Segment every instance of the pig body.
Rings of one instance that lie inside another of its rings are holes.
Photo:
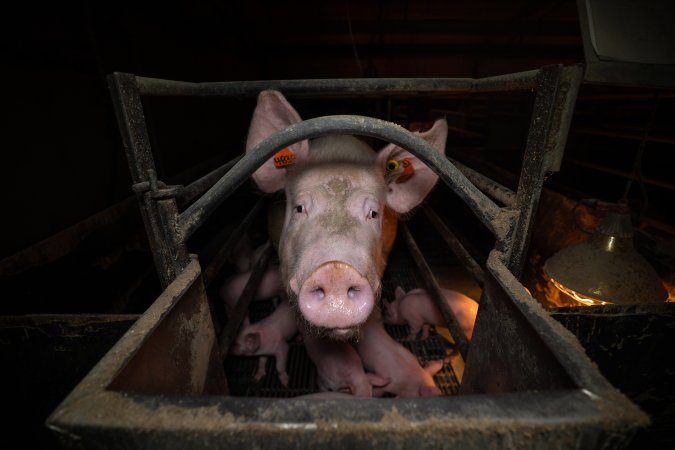
[[[251,356],[274,355],[276,360],[276,367],[280,381],[283,386],[288,386],[288,375],[286,370],[289,347],[287,341],[297,333],[297,323],[295,314],[286,300],[276,308],[274,312],[265,318],[253,324],[244,324],[238,334],[230,350],[230,354]],[[265,374],[265,365],[261,362],[255,377],[258,382]]]
[[[439,308],[426,290],[420,288],[411,290],[407,293],[399,286],[395,291],[396,299],[392,302],[383,301],[385,311],[384,318],[385,323],[397,325],[409,324],[410,332],[407,339],[411,340],[415,339],[420,331],[422,331],[422,339],[428,338],[430,325],[447,326],[444,318]],[[478,308],[478,304],[472,299],[461,293],[446,289],[442,289],[443,295],[447,304],[454,314],[467,339],[471,339]]]
[[[282,281],[293,304],[297,304],[301,319],[316,334],[346,340],[355,337],[373,310],[380,293],[380,281],[396,231],[396,213],[405,213],[419,204],[433,187],[438,177],[411,153],[391,143],[377,154],[362,141],[352,136],[331,135],[299,142],[280,152],[260,167],[252,176],[263,192],[285,191],[285,212],[278,245]],[[255,146],[270,135],[302,120],[299,115],[278,91],[264,91],[259,95],[248,136],[247,151],[253,150]],[[419,135],[442,153],[445,149],[447,126],[444,120],[438,120],[430,130]]]
[[[390,393],[400,397],[429,397],[442,395],[442,391],[434,384],[433,375],[442,368],[442,361],[431,361],[423,368],[419,363],[416,356],[395,340],[385,331],[379,310],[375,310],[364,326],[361,339],[354,345],[361,359],[365,369],[383,379],[388,380],[388,383],[374,387],[373,396],[380,396],[385,393]]]
[[[349,343],[342,341],[336,341],[320,337],[304,336],[305,347],[310,358],[314,363],[317,369],[319,389],[323,392],[329,391],[334,392],[347,393],[359,397],[372,397],[372,381],[379,383],[378,377],[370,377],[365,373],[361,360],[356,351]]]

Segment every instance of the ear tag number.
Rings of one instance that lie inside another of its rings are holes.
[[[274,166],[279,169],[285,168],[291,166],[295,164],[295,155],[293,151],[288,147],[286,147],[275,154],[274,159],[273,157]]]

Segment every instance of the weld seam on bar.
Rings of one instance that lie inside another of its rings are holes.
[[[178,228],[182,238],[186,239],[193,234],[216,208],[223,201],[251,176],[254,171],[258,168],[276,152],[296,142],[329,134],[350,134],[367,136],[385,140],[407,149],[417,156],[441,178],[458,196],[462,198],[491,232],[497,235],[498,231],[493,223],[500,213],[500,208],[468,180],[444,155],[439,153],[428,143],[418,136],[393,123],[368,117],[347,115],[328,116],[311,119],[295,124],[270,136],[249,152],[208,191],[180,215]]]
[[[445,300],[440,287],[408,228],[405,223],[400,223],[400,228],[403,236],[411,255],[429,293],[439,308],[445,320],[447,327],[455,342],[456,346],[464,361],[466,361],[468,352],[469,345],[467,337],[465,336],[457,319]]]
[[[281,90],[285,95],[302,94],[333,94],[356,95],[393,94],[493,92],[502,91],[522,91],[536,88],[535,80],[538,70],[531,70],[517,73],[476,79],[470,78],[401,78],[345,79],[271,80],[220,82],[205,82],[199,83],[135,76],[142,96],[256,96],[261,90],[272,89]]]

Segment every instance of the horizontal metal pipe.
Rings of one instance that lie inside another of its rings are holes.
[[[439,153],[428,143],[418,136],[395,124],[374,118],[359,116],[326,116],[300,122],[276,133],[264,140],[242,158],[208,191],[181,214],[179,220],[179,232],[182,239],[186,239],[196,231],[217,207],[242,184],[266,161],[280,150],[296,142],[329,134],[347,134],[367,136],[384,140],[408,149],[436,173],[469,206],[488,229],[495,234],[499,233],[493,222],[499,216],[500,208],[468,180],[444,155]]]
[[[506,206],[512,206],[515,201],[515,194],[513,191],[498,183],[486,176],[451,158],[448,159],[475,185],[485,193],[500,202]]]
[[[381,78],[282,80],[268,80],[197,83],[144,77],[136,77],[141,95],[156,96],[254,96],[263,90],[270,89],[280,90],[287,95],[341,95],[346,96],[357,95],[402,94],[443,93],[491,92],[502,91],[520,91],[534,88],[537,69],[518,73],[476,79],[466,78]]]

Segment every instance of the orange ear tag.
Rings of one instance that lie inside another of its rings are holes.
[[[411,159],[409,158],[404,158],[401,162],[402,167],[403,165],[403,170],[400,176],[396,179],[396,183],[402,183],[407,181],[415,174],[415,169]]]
[[[286,147],[275,154],[274,159],[273,157],[274,166],[279,169],[285,168],[291,166],[295,164],[295,155],[293,151],[288,147]]]

